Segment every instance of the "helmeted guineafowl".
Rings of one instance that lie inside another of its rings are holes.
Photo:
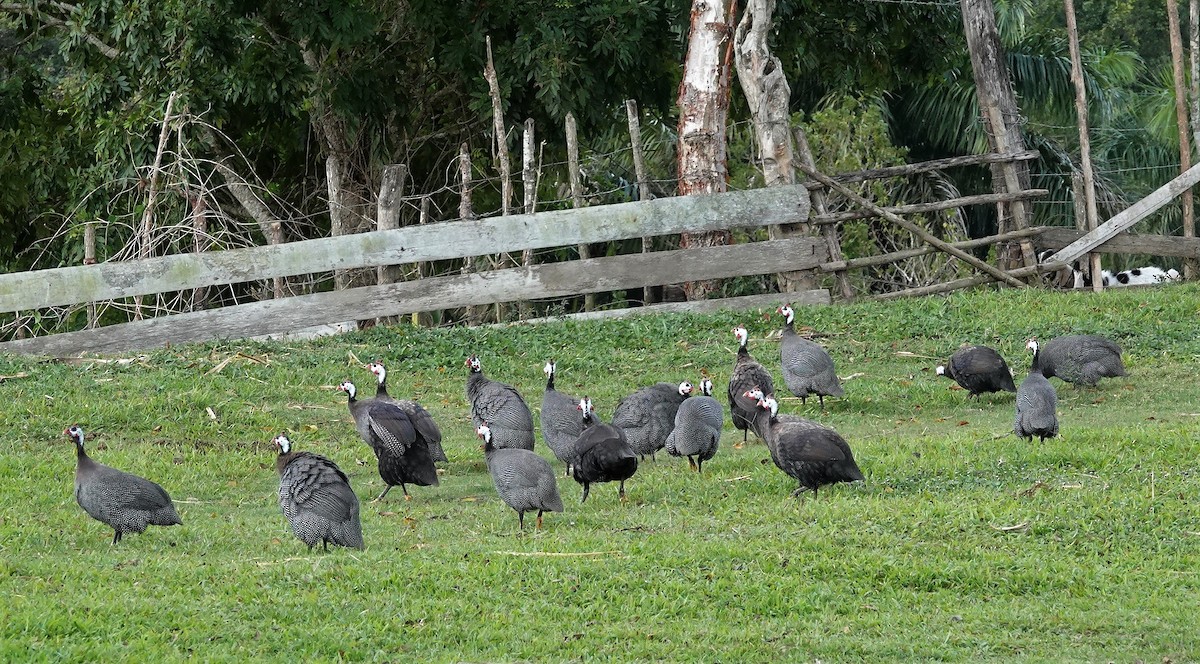
[[[618,403],[612,418],[612,424],[622,430],[631,448],[642,458],[648,455],[654,458],[656,452],[664,447],[666,439],[673,428],[677,409],[692,393],[692,385],[685,381],[678,384],[661,382],[640,389],[624,398]]]
[[[430,413],[416,401],[397,399],[390,396],[386,388],[387,370],[381,362],[375,361],[366,366],[377,378],[376,400],[393,403],[406,412],[421,436],[429,446],[430,454],[435,462],[447,462],[448,459],[441,445],[442,435],[440,429]]]
[[[382,500],[394,485],[400,485],[406,500],[412,500],[405,484],[414,484],[420,486],[435,486],[440,483],[428,445],[406,412],[394,404],[373,399],[361,400],[356,399],[356,388],[352,382],[346,381],[337,387],[347,394],[348,409],[353,417],[360,437],[370,446],[377,458],[379,475],[386,485],[384,491],[372,502]]]
[[[562,512],[564,508],[557,486],[554,472],[548,461],[532,451],[519,448],[497,448],[492,444],[490,427],[485,423],[477,427],[477,435],[484,441],[482,446],[488,469],[498,494],[505,503],[517,512],[521,529],[523,529],[523,514],[528,511],[537,511],[536,528],[542,528],[544,511]]]
[[[466,383],[466,396],[471,406],[472,421],[476,427],[487,421],[492,435],[492,444],[498,448],[519,448],[529,450],[534,450],[534,426],[531,412],[524,399],[516,389],[509,385],[486,378],[483,374],[480,360],[476,355],[472,355],[465,361],[470,370]]]
[[[1076,385],[1095,386],[1101,378],[1125,376],[1126,372],[1121,357],[1121,347],[1109,339],[1096,335],[1070,335],[1056,338],[1044,343],[1040,349],[1040,357],[1042,373],[1047,378],[1056,377]]]
[[[84,448],[85,433],[77,423],[62,432],[75,443],[77,456],[74,492],[76,500],[89,516],[114,528],[113,545],[119,542],[127,532],[143,533],[149,525],[169,526],[183,524],[170,497],[160,485],[144,478],[115,469],[95,461],[88,456]]]
[[[843,482],[863,481],[864,477],[856,463],[848,443],[836,431],[811,420],[794,416],[779,416],[778,405],[773,395],[766,395],[759,402],[760,411],[760,422],[755,425],[766,434],[765,439],[773,461],[778,468],[799,482],[800,486],[792,495],[797,496],[810,489],[816,498],[820,486]]]
[[[272,441],[278,449],[276,467],[280,480],[278,495],[280,507],[294,534],[311,549],[319,542],[326,551],[330,544],[359,549],[364,547],[360,518],[360,505],[347,477],[333,461],[315,453],[293,450],[291,440],[285,435],[279,435]]]
[[[732,329],[739,346],[734,366],[730,378],[727,393],[730,407],[731,419],[736,429],[743,431],[743,445],[747,440],[749,431],[753,429],[753,424],[760,410],[756,401],[749,400],[744,396],[745,392],[758,386],[766,394],[774,393],[773,379],[767,370],[749,354],[747,347],[750,333],[742,324]]]
[[[961,348],[952,355],[945,365],[939,365],[935,370],[937,375],[951,378],[969,393],[969,397],[977,397],[980,393],[1002,391],[1017,392],[1010,369],[1000,354],[990,347],[975,345]]]
[[[667,438],[665,448],[669,455],[687,457],[690,467],[701,473],[703,462],[713,458],[718,449],[723,423],[723,405],[712,397],[713,382],[705,376],[700,382],[701,395],[689,398],[680,405],[675,417],[674,428]]]
[[[584,428],[575,446],[576,455],[571,464],[572,477],[583,486],[582,502],[586,501],[592,483],[619,481],[619,497],[623,502],[626,498],[624,483],[637,472],[638,456],[629,444],[625,434],[619,427],[592,420],[594,415],[589,398],[585,396],[581,401],[581,416],[584,420]]]
[[[579,400],[555,389],[556,363],[553,359],[545,364],[543,371],[548,377],[543,397],[540,415],[541,428],[544,441],[558,459],[568,466],[564,475],[570,476],[569,462],[574,456],[574,445],[582,430],[582,425]]]
[[[789,304],[784,304],[777,311],[784,316],[785,322],[781,337],[781,366],[785,384],[794,395],[800,397],[805,404],[808,395],[817,395],[822,409],[824,396],[840,397],[844,395],[832,358],[825,348],[815,342],[797,335],[794,326],[794,311]]]
[[[1035,339],[1029,339],[1026,347],[1034,353],[1029,375],[1018,388],[1016,402],[1016,412],[1013,431],[1020,437],[1030,441],[1034,435],[1041,441],[1057,435],[1059,427],[1056,414],[1056,391],[1043,374],[1041,363],[1042,358],[1038,343]]]

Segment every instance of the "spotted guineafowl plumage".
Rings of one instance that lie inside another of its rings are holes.
[[[954,380],[968,392],[969,397],[976,397],[980,394],[1003,391],[1017,392],[1010,369],[1000,354],[992,348],[984,346],[969,346],[960,349],[951,356],[945,365],[939,365],[936,369],[937,375],[945,376]]]
[[[497,448],[492,444],[490,427],[485,423],[477,427],[477,434],[483,441],[483,449],[488,469],[498,494],[502,500],[518,514],[520,528],[523,529],[524,512],[537,511],[536,528],[542,528],[544,512],[562,512],[564,508],[558,489],[554,473],[548,461],[532,451],[519,448]]]
[[[476,427],[488,422],[492,435],[492,444],[498,448],[519,448],[529,450],[534,450],[534,427],[531,411],[521,395],[513,386],[486,378],[483,374],[480,360],[476,355],[472,355],[465,361],[470,371],[465,385],[467,399],[471,406],[472,421]]]
[[[555,389],[556,363],[552,360],[544,365],[543,372],[548,376],[541,407],[540,418],[543,439],[558,460],[568,465],[565,475],[570,476],[569,464],[574,455],[574,446],[583,428],[579,406],[579,400]]]
[[[654,458],[656,452],[664,447],[667,437],[673,428],[677,410],[692,393],[692,385],[685,381],[675,385],[663,382],[642,388],[624,398],[618,403],[612,418],[612,424],[623,432],[631,448],[642,458],[648,455]]]
[[[170,497],[162,487],[153,481],[96,462],[87,455],[84,445],[85,435],[80,425],[72,425],[63,432],[75,443],[77,456],[74,489],[76,501],[88,515],[114,529],[113,545],[120,542],[126,532],[143,533],[149,525],[167,526],[183,524]]]
[[[358,401],[354,384],[346,380],[337,388],[347,394],[348,409],[353,417],[360,437],[371,447],[377,458],[379,475],[386,485],[384,490],[374,501],[382,500],[394,485],[400,485],[406,500],[412,500],[405,485],[434,486],[439,484],[437,472],[427,443],[405,411],[393,404],[372,399]]]
[[[791,392],[805,403],[808,396],[816,394],[823,409],[823,396],[841,397],[845,394],[837,375],[833,359],[823,346],[796,334],[794,326],[794,310],[786,303],[777,310],[784,316],[785,322],[781,337],[781,367],[785,384]],[[769,386],[759,386],[769,393]]]
[[[686,457],[692,469],[701,472],[703,462],[712,459],[717,452],[724,422],[724,409],[720,402],[711,396],[713,387],[712,380],[703,377],[700,382],[701,395],[689,398],[680,405],[675,417],[674,428],[667,438],[665,448],[669,455]]]
[[[740,324],[733,331],[739,346],[734,366],[730,378],[727,392],[730,408],[731,419],[736,429],[743,431],[743,444],[747,441],[749,431],[753,430],[753,424],[758,416],[759,408],[756,401],[749,400],[743,395],[748,391],[758,387],[766,394],[774,393],[773,380],[769,372],[749,354],[747,347],[749,336],[748,330]]]
[[[864,477],[857,465],[850,447],[843,437],[831,428],[801,417],[778,415],[778,403],[772,395],[766,395],[759,400],[760,414],[755,426],[763,433],[773,461],[778,468],[798,481],[800,486],[792,495],[796,496],[811,490],[816,498],[819,487],[842,482],[864,481]],[[760,393],[753,392],[756,398]]]
[[[364,547],[360,518],[360,505],[347,477],[334,462],[323,456],[309,452],[292,450],[292,442],[284,435],[279,435],[273,441],[279,451],[276,461],[276,467],[280,480],[278,495],[280,507],[294,534],[311,549],[319,542],[326,551],[329,544],[359,549]]]
[[[571,464],[572,477],[584,487],[581,502],[586,501],[592,483],[619,481],[619,500],[626,500],[624,483],[635,474],[638,466],[638,456],[628,442],[624,431],[616,426],[594,421],[591,400],[585,396],[581,401],[581,416],[584,420],[584,428],[575,446],[576,455]]]
[[[432,459],[436,462],[447,462],[448,459],[441,445],[442,435],[440,429],[430,413],[416,401],[397,399],[390,396],[386,388],[387,371],[383,364],[377,361],[367,365],[369,370],[377,377],[377,389],[375,399],[382,402],[389,402],[404,410],[416,428],[422,439],[426,440]]]
[[[1041,369],[1045,378],[1056,377],[1076,385],[1095,386],[1102,377],[1118,377],[1127,375],[1121,357],[1122,350],[1119,345],[1108,339],[1097,335],[1070,335],[1055,338],[1043,344],[1040,350]]]
[[[1034,338],[1027,341],[1027,348],[1034,353],[1029,375],[1022,383],[1017,391],[1016,412],[1013,431],[1020,437],[1030,441],[1036,435],[1040,441],[1057,436],[1059,428],[1056,412],[1056,391],[1043,374],[1041,362],[1042,358],[1038,343]]]

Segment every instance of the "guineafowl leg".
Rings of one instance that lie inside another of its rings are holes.
[[[375,498],[372,502],[377,502],[382,501],[392,487],[392,485],[388,484],[380,495]]]
[[[585,482],[583,485],[583,490],[581,504],[585,502],[589,494],[590,488],[590,483]]]
[[[792,497],[799,498],[801,497],[803,493],[810,490],[810,488],[806,486],[802,485],[792,493]],[[815,495],[815,489],[814,492]]]
[[[524,512],[519,510],[517,512],[519,520],[519,526],[522,531],[523,529],[523,518]]]
[[[119,529],[114,529],[114,536],[110,546],[118,543],[121,539],[122,534]]]
[[[401,483],[402,490],[404,494],[404,500],[409,501],[413,500],[412,499],[408,492],[404,483]]]
[[[543,524],[543,510],[539,510],[537,515],[536,522],[536,529],[541,529]]]
[[[621,502],[626,502],[627,499],[626,494],[624,487],[624,480],[621,480],[619,486],[619,498]]]
[[[690,454],[687,457],[689,464],[690,469],[694,470],[698,470],[696,462]]]
[[[702,467],[703,459],[697,459],[696,468],[697,473],[702,473]]]
[[[818,394],[819,404],[823,411],[825,407],[823,401],[823,395],[819,395]]]

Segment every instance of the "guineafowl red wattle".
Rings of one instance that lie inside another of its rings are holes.
[[[681,404],[692,394],[692,385],[685,381],[678,384],[662,382],[642,388],[624,398],[618,403],[612,418],[612,424],[623,431],[630,446],[642,459],[648,455],[654,458],[657,451],[665,446],[666,438],[674,427],[676,413]]]
[[[763,433],[773,461],[778,468],[798,481],[800,486],[792,495],[797,496],[810,489],[816,498],[820,487],[836,483],[861,481],[865,479],[857,465],[848,443],[836,431],[811,420],[795,416],[782,416],[778,414],[778,405],[773,395],[767,395],[759,401],[760,413],[756,425]]]
[[[937,375],[951,378],[967,391],[969,397],[978,397],[979,394],[1003,391],[1017,392],[1011,371],[1002,356],[990,347],[976,345],[961,348],[952,355],[945,365],[939,365],[935,370]]]
[[[278,495],[280,507],[294,534],[311,549],[319,542],[326,551],[329,544],[359,549],[364,547],[360,518],[360,503],[349,483],[348,478],[333,461],[321,455],[304,451],[293,451],[290,439],[285,435],[279,435],[272,442],[278,449],[276,468],[280,478]]]
[[[592,483],[619,481],[619,497],[622,502],[626,499],[624,483],[635,474],[638,466],[638,456],[628,442],[625,434],[619,427],[594,420],[594,413],[589,397],[581,398],[580,409],[584,428],[575,446],[575,456],[570,465],[572,476],[583,488],[581,503],[586,501]]]
[[[704,376],[700,382],[701,395],[689,398],[681,404],[676,414],[673,431],[667,437],[665,448],[669,455],[686,457],[692,469],[701,472],[703,462],[712,459],[717,452],[724,420],[722,404],[712,397],[713,382]]]
[[[743,445],[748,439],[748,432],[753,429],[753,424],[760,410],[757,401],[748,400],[744,395],[746,391],[759,387],[766,395],[774,392],[773,380],[769,372],[749,354],[747,347],[749,336],[748,331],[742,324],[732,329],[739,346],[733,370],[730,377],[727,394],[730,406],[731,419],[736,429],[743,431]]]
[[[521,529],[523,529],[523,517],[525,512],[537,510],[536,528],[542,528],[544,511],[562,512],[564,508],[557,486],[555,475],[548,461],[532,451],[519,448],[496,448],[492,442],[490,427],[485,423],[477,427],[477,435],[484,441],[482,446],[488,469],[498,494],[505,503],[517,512]]]
[[[1043,374],[1038,341],[1030,338],[1025,346],[1034,353],[1029,375],[1017,390],[1016,413],[1013,430],[1015,434],[1029,441],[1036,435],[1040,441],[1057,436],[1059,427],[1056,412],[1057,392]]]
[[[1121,357],[1122,350],[1119,345],[1104,337],[1097,335],[1070,335],[1055,338],[1043,344],[1040,350],[1041,369],[1046,378],[1056,377],[1076,385],[1095,386],[1102,377],[1118,377],[1127,375]]]
[[[785,384],[791,392],[805,403],[808,396],[817,395],[822,409],[824,396],[840,397],[844,395],[832,358],[825,348],[815,342],[797,335],[794,326],[794,311],[789,304],[784,304],[777,311],[784,316],[785,322],[781,338],[781,366]]]
[[[415,401],[409,400],[396,399],[390,396],[386,387],[387,371],[382,363],[376,361],[366,366],[377,378],[377,389],[375,399],[379,401],[392,403],[406,412],[421,436],[429,446],[430,454],[435,462],[447,462],[448,459],[441,445],[442,434],[436,422],[428,411]]]
[[[84,447],[85,433],[77,423],[62,432],[75,443],[77,456],[74,492],[76,500],[89,516],[114,528],[113,545],[119,542],[127,532],[143,533],[149,525],[167,526],[183,524],[168,493],[157,483],[129,473],[115,469],[95,461],[88,456]]]
[[[471,405],[472,419],[476,428],[487,421],[491,431],[493,445],[498,448],[516,448],[534,450],[534,429],[531,411],[520,393],[510,385],[486,378],[483,374],[480,359],[472,354],[466,361],[469,373],[466,383],[466,396]]]
[[[543,397],[540,418],[543,439],[558,460],[567,465],[566,476],[570,475],[569,464],[574,455],[574,446],[583,428],[578,405],[579,400],[555,389],[556,363],[553,359],[545,364],[543,371],[548,377]]]
[[[372,502],[382,500],[394,485],[400,485],[406,500],[412,500],[405,484],[414,484],[420,486],[435,486],[439,484],[437,472],[427,443],[405,411],[391,403],[374,400],[357,400],[355,384],[346,380],[337,389],[347,394],[348,409],[353,417],[360,437],[371,447],[377,458],[379,475],[386,485],[384,491]]]

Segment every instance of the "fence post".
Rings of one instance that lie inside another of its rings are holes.
[[[377,200],[377,217],[376,224],[377,230],[393,230],[399,228],[401,202],[404,194],[404,188],[407,177],[407,166],[403,164],[393,164],[385,167],[382,175],[380,189]],[[395,266],[378,266],[377,271],[377,284],[389,284],[395,282],[397,270]],[[396,322],[393,317],[379,317],[376,324],[383,325]]]
[[[535,146],[534,121],[531,117],[524,122],[522,148],[522,173],[524,213],[533,214],[536,210],[536,197],[537,179],[535,167]],[[531,311],[531,302],[523,300],[518,303],[519,319],[529,318]],[[534,263],[533,249],[522,249],[521,266],[527,268]]]
[[[84,252],[83,265],[93,265],[97,263],[96,254],[96,241],[95,222],[91,221],[85,223],[84,228]],[[96,304],[94,301],[87,304],[87,324],[86,329],[93,329],[97,327],[97,313]]]
[[[574,115],[568,111],[565,120],[565,128],[567,147],[568,171],[573,207],[578,209],[584,206],[576,122]],[[584,297],[584,311],[594,311],[596,304],[596,293],[587,293]],[[584,243],[577,246],[579,258],[583,260],[591,258],[590,246]]]
[[[831,261],[842,261],[844,257],[840,245],[838,224],[826,224],[821,226],[821,234],[825,238]],[[807,140],[806,133],[802,127],[796,127],[793,133],[797,149],[797,155],[801,164],[812,169],[816,169],[815,160]],[[854,300],[854,292],[845,270],[835,271],[835,277],[843,300],[848,301]],[[818,189],[810,191],[811,205],[816,215],[823,215],[827,212],[824,189]]]
[[[649,184],[647,171],[645,165],[640,130],[640,120],[636,100],[630,99],[625,101],[630,135],[632,156],[637,184],[639,200],[644,201],[650,200],[652,196]],[[643,290],[643,305],[653,304],[656,300],[652,287],[647,286]],[[646,253],[652,251],[652,237],[641,237],[641,252]]]

